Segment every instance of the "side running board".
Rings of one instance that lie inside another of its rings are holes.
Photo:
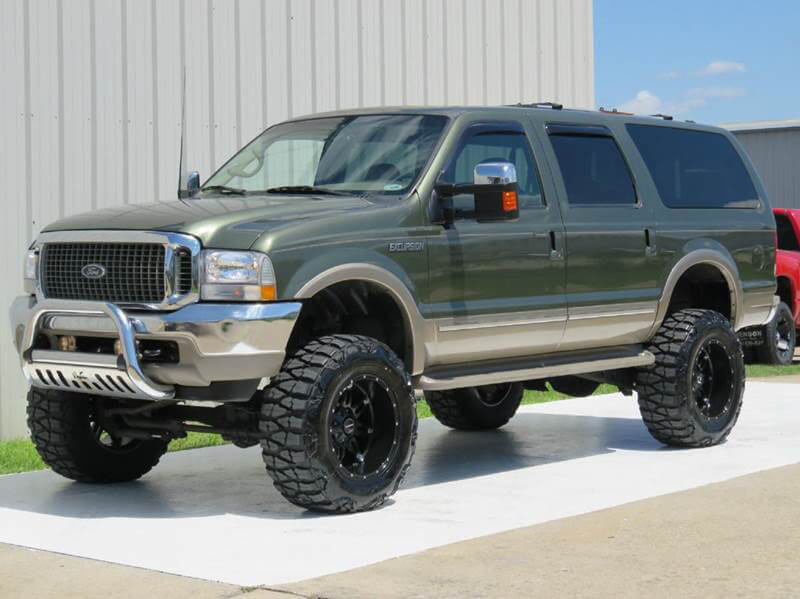
[[[421,375],[414,378],[414,385],[417,389],[433,391],[502,383],[540,379],[558,376],[573,375],[651,365],[655,360],[653,354],[638,345],[634,345],[586,351],[551,354],[465,364],[441,366],[431,368]]]

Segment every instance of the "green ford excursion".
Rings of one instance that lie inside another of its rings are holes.
[[[76,481],[105,483],[138,479],[158,462],[170,440],[194,431],[215,432],[242,448],[260,444],[269,477],[287,500],[312,511],[349,512],[376,508],[398,489],[410,465],[417,437],[416,401],[421,392],[441,424],[475,432],[502,426],[516,413],[525,389],[552,388],[573,396],[589,395],[604,381],[637,398],[645,425],[659,443],[692,448],[720,443],[730,434],[741,409],[745,375],[738,329],[768,323],[775,308],[775,222],[764,189],[745,154],[728,131],[670,119],[562,109],[557,103],[489,108],[386,108],[320,114],[280,123],[259,134],[202,185],[196,172],[189,175],[177,201],[104,210],[66,218],[45,228],[27,252],[25,290],[9,310],[21,366],[31,386],[27,399],[30,431],[39,453],[53,470]]]

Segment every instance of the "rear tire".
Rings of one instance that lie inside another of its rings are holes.
[[[313,340],[286,361],[281,371],[264,391],[260,419],[262,455],[269,475],[278,491],[291,503],[315,511],[342,513],[364,511],[378,507],[397,491],[407,472],[415,449],[417,434],[416,405],[410,379],[403,363],[391,349],[372,338],[355,335],[332,335]]]
[[[738,418],[742,404],[745,374],[741,345],[728,320],[720,314],[711,310],[685,309],[670,315],[666,318],[648,348],[655,355],[655,364],[637,371],[636,380],[639,407],[645,424],[654,438],[667,445],[679,447],[700,447],[718,444],[728,437]]]
[[[113,405],[114,399],[96,397],[69,392],[31,388],[28,394],[28,424],[34,445],[45,463],[55,472],[72,480],[89,483],[111,483],[135,480],[151,470],[167,450],[167,442],[155,439],[149,440],[125,439],[111,435],[103,423],[103,408],[107,405]]]
[[[790,309],[785,303],[780,302],[773,318],[764,328],[764,344],[758,348],[757,356],[760,362],[765,364],[782,365],[788,365],[792,363],[796,344],[796,333],[794,320]]]
[[[524,388],[522,383],[505,383],[507,384],[490,385],[443,391],[425,391],[425,397],[435,418],[444,425],[459,430],[489,430],[498,428],[504,425],[514,416],[523,398]]]

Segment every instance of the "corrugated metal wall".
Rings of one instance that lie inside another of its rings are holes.
[[[108,206],[174,198],[177,181],[182,71],[186,73],[186,164],[206,175],[267,125],[292,116],[337,108],[400,104],[494,104],[553,99],[573,108],[594,106],[592,0],[201,0],[0,0],[0,180],[3,211],[0,221],[5,283],[0,288],[0,305],[6,307],[21,290],[23,252],[44,225],[65,215]],[[0,439],[24,435],[24,388],[5,315],[0,322]]]
[[[788,129],[749,131],[734,131],[735,135],[749,155],[767,191],[772,206],[783,208],[800,208],[800,128]]]

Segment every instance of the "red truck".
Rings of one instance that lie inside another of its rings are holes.
[[[800,325],[800,210],[790,209],[773,209],[777,231],[777,248],[776,265],[777,293],[781,300],[773,320],[763,327],[746,329],[739,333],[744,347],[746,361],[782,365],[792,364],[796,340],[796,331]]]

